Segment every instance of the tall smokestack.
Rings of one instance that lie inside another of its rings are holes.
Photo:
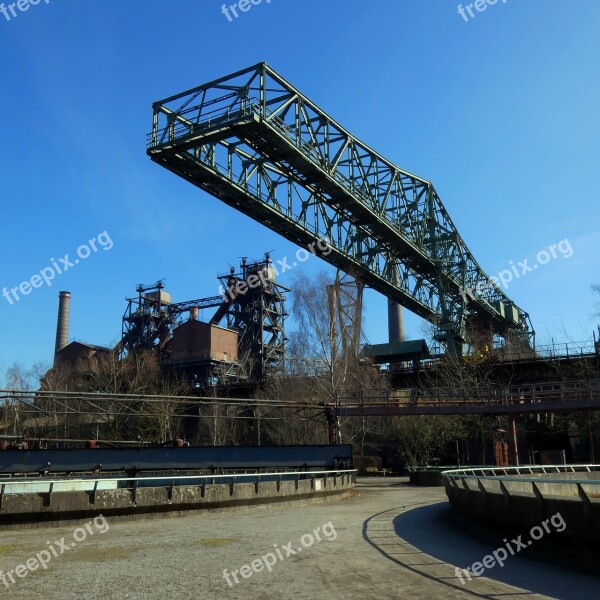
[[[57,325],[55,349],[55,363],[58,352],[68,344],[70,308],[70,300],[71,296],[70,292],[64,291],[59,292],[59,303]]]
[[[405,341],[404,323],[403,310],[402,306],[391,300],[388,300],[388,324],[389,342],[392,343]]]
[[[392,343],[405,341],[403,309],[401,305],[390,299],[388,299],[388,324],[389,342]],[[398,287],[400,287],[398,272],[396,266],[393,271],[393,283]]]

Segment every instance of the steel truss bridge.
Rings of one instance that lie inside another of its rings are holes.
[[[152,133],[148,135],[148,154],[152,160],[295,243],[309,250],[437,326],[437,337],[452,353],[461,354],[464,343],[484,339],[487,344],[495,334],[530,346],[534,333],[527,313],[516,306],[479,266],[448,214],[432,183],[399,168],[357,139],[266,64],[262,63],[155,103]]]
[[[336,405],[328,404],[326,408],[329,417],[358,417],[381,416],[424,415],[492,415],[498,416],[585,411],[600,410],[600,380],[583,380],[555,382],[527,385],[497,386],[486,388],[453,388],[390,390],[360,390],[353,393],[343,393]]]

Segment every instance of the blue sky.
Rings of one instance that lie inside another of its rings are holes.
[[[574,250],[570,258],[559,257],[510,283],[507,293],[530,314],[539,339],[588,338],[596,324],[591,284],[600,281],[597,258],[600,230],[598,201],[600,149],[600,4],[595,0],[511,0],[491,6],[465,23],[454,0],[267,0],[230,22],[221,12],[221,0],[155,0],[83,2],[79,0],[45,0],[9,21],[0,14],[0,105],[2,124],[0,195],[1,287],[12,288],[105,230],[115,245],[108,251],[101,250],[12,305],[0,296],[0,313],[3,323],[0,370],[16,361],[26,365],[52,358],[58,290],[72,291],[71,337],[101,345],[117,341],[126,296],[134,294],[135,284],[164,278],[176,301],[216,294],[216,275],[243,256],[259,257],[268,249],[280,258],[295,253],[295,246],[149,161],[145,154],[145,137],[151,126],[151,102],[261,61],[266,61],[357,136],[403,168],[432,181],[462,235],[482,266],[492,275],[527,257],[531,265],[538,252],[567,238]],[[367,295],[367,333],[371,342],[387,341],[386,300],[371,291]],[[420,319],[407,317],[408,335],[422,338]],[[309,274],[328,268],[315,257],[301,267]],[[294,272],[287,272],[280,280],[291,286]]]

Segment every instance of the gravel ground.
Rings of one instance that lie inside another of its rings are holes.
[[[16,600],[49,599],[203,599],[334,599],[347,598],[388,599],[474,598],[532,599],[553,597],[566,599],[593,598],[600,579],[564,570],[517,556],[502,569],[461,586],[453,566],[467,566],[494,549],[462,532],[447,503],[442,488],[416,488],[407,485],[405,480],[378,479],[359,482],[358,494],[351,499],[324,504],[291,507],[283,505],[223,512],[205,512],[186,517],[112,523],[104,534],[102,521],[90,527],[94,534],[80,530],[76,534],[82,541],[74,542],[74,526],[4,532],[0,539],[0,568],[7,573],[51,545],[57,549],[63,536],[68,550],[51,560],[46,570],[36,569],[7,588],[0,583],[0,596]],[[272,571],[238,570],[271,551]],[[231,587],[222,575],[225,568],[229,574],[237,569],[238,584],[230,574]],[[319,527],[321,540],[310,543],[309,536]],[[287,557],[287,543],[295,553]]]

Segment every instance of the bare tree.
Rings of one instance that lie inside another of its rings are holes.
[[[60,363],[42,375],[44,369],[37,364],[28,372],[31,379],[37,379],[37,384],[32,389],[75,392],[113,394],[153,395],[157,397],[151,401],[129,399],[117,400],[107,405],[90,410],[94,403],[76,396],[55,402],[51,398],[38,396],[34,400],[36,412],[23,424],[21,434],[36,437],[50,437],[76,439],[135,439],[150,440],[163,443],[183,435],[182,425],[187,405],[171,401],[169,397],[183,394],[185,387],[173,373],[165,372],[155,353],[148,351],[130,354],[121,360],[115,352],[96,353],[80,357],[76,363],[66,362]],[[12,381],[16,381],[19,371],[14,368],[11,372]]]
[[[291,361],[306,365],[304,372],[308,377],[307,381],[315,396],[321,401],[335,402],[343,390],[352,389],[359,386],[363,381],[366,372],[358,354],[362,319],[362,290],[358,286],[354,295],[343,289],[338,277],[332,282],[323,272],[313,278],[302,275],[296,278],[292,293],[294,314],[298,324],[298,329],[290,335],[288,351]],[[301,374],[303,369],[299,368],[295,374]]]
[[[19,435],[21,428],[21,424],[26,415],[25,413],[26,409],[21,402],[16,399],[5,398],[3,407],[3,428],[5,433],[14,436]],[[13,390],[27,390],[31,389],[31,383],[29,375],[23,366],[17,363],[14,363],[6,370],[4,386],[8,389]]]

